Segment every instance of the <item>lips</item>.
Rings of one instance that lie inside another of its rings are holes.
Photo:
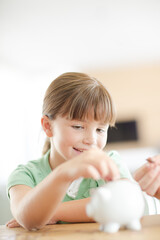
[[[85,149],[81,149],[73,147],[74,150],[78,152],[82,152],[87,150]]]

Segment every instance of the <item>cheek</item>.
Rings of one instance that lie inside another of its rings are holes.
[[[77,134],[69,128],[70,129],[66,129],[64,128],[63,130],[58,132],[58,134],[56,134],[55,141],[55,142],[57,141],[61,147],[71,146],[75,145],[73,144],[78,141],[79,137],[79,135]]]
[[[102,149],[106,146],[107,142],[107,136],[103,136],[105,137],[101,137],[99,140],[99,147]]]
[[[72,146],[80,140],[80,135],[78,134],[73,133],[75,132],[70,132],[66,135],[66,139],[67,145],[71,145]]]

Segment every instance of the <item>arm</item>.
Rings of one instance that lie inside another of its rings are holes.
[[[94,222],[93,219],[89,218],[86,214],[86,205],[89,203],[90,199],[91,198],[84,198],[86,199],[75,200],[62,203],[61,203],[57,209],[53,218],[52,218],[54,223],[54,221],[74,222]]]
[[[71,222],[94,222],[94,220],[90,218],[86,215],[86,206],[88,202],[89,204],[90,198],[86,198],[84,199],[76,200],[60,203],[60,204],[57,208],[54,215],[47,224],[54,224],[58,221]],[[12,219],[5,225],[11,228],[18,227],[21,225],[14,219]]]
[[[46,224],[53,216],[56,209],[62,200],[67,189],[69,185],[69,181],[65,181],[58,176],[55,171],[52,173],[33,189],[27,186],[23,185],[19,185],[15,186],[10,189],[11,205],[11,210],[14,217],[18,222],[22,226],[30,230],[33,228],[40,228]]]
[[[53,171],[40,183],[36,187],[32,189],[28,186],[20,185],[15,186],[10,189],[11,205],[11,209],[14,217],[20,225],[27,229],[40,228],[47,224],[52,217],[56,214],[57,210],[57,215],[65,217],[66,216],[70,217],[71,210],[68,213],[67,203],[60,205],[68,188],[70,184],[73,180],[82,176],[86,178],[91,177],[89,178],[97,179],[101,178],[108,179],[114,179],[120,176],[117,167],[105,153],[99,150],[94,150],[87,151],[72,159],[60,165]],[[74,204],[84,203],[81,206],[83,210],[84,215],[76,215],[76,221],[80,221],[86,217],[84,212],[85,206],[85,200],[69,203]]]

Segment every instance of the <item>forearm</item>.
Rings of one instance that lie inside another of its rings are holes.
[[[58,207],[53,218],[53,221],[57,221],[72,222],[93,222],[93,219],[89,218],[86,214],[86,206],[90,200],[90,198],[84,198],[86,199],[75,200],[61,203]]]
[[[28,229],[36,228],[40,228],[47,224],[48,222],[54,214],[58,206],[62,201],[66,191],[70,183],[64,180],[60,177],[56,177],[56,173],[51,173],[48,177],[34,188],[27,192],[27,193],[19,202],[16,198],[16,204],[11,204],[12,208],[12,211],[13,215],[22,226]],[[10,201],[12,202],[13,201],[14,203],[14,199]]]

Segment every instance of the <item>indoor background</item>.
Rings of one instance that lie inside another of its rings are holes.
[[[159,152],[160,142],[160,131],[159,127],[160,115],[160,0],[83,0],[79,1],[71,0],[0,0],[0,121],[1,156],[0,177],[0,225],[4,223],[11,218],[8,201],[5,190],[6,181],[10,173],[17,165],[40,157],[44,138],[40,123],[42,102],[45,91],[51,81],[61,73],[69,71],[84,72],[96,77],[108,88],[115,102],[117,111],[117,122],[122,123],[124,127],[121,132],[121,139],[110,143],[106,146],[106,150],[115,149],[119,151],[122,156],[122,160],[126,163],[132,172],[139,166],[144,163],[146,158]],[[136,137],[129,136],[128,140],[122,139],[126,134],[130,134],[132,129],[136,133]],[[133,123],[127,132],[127,123]]]

